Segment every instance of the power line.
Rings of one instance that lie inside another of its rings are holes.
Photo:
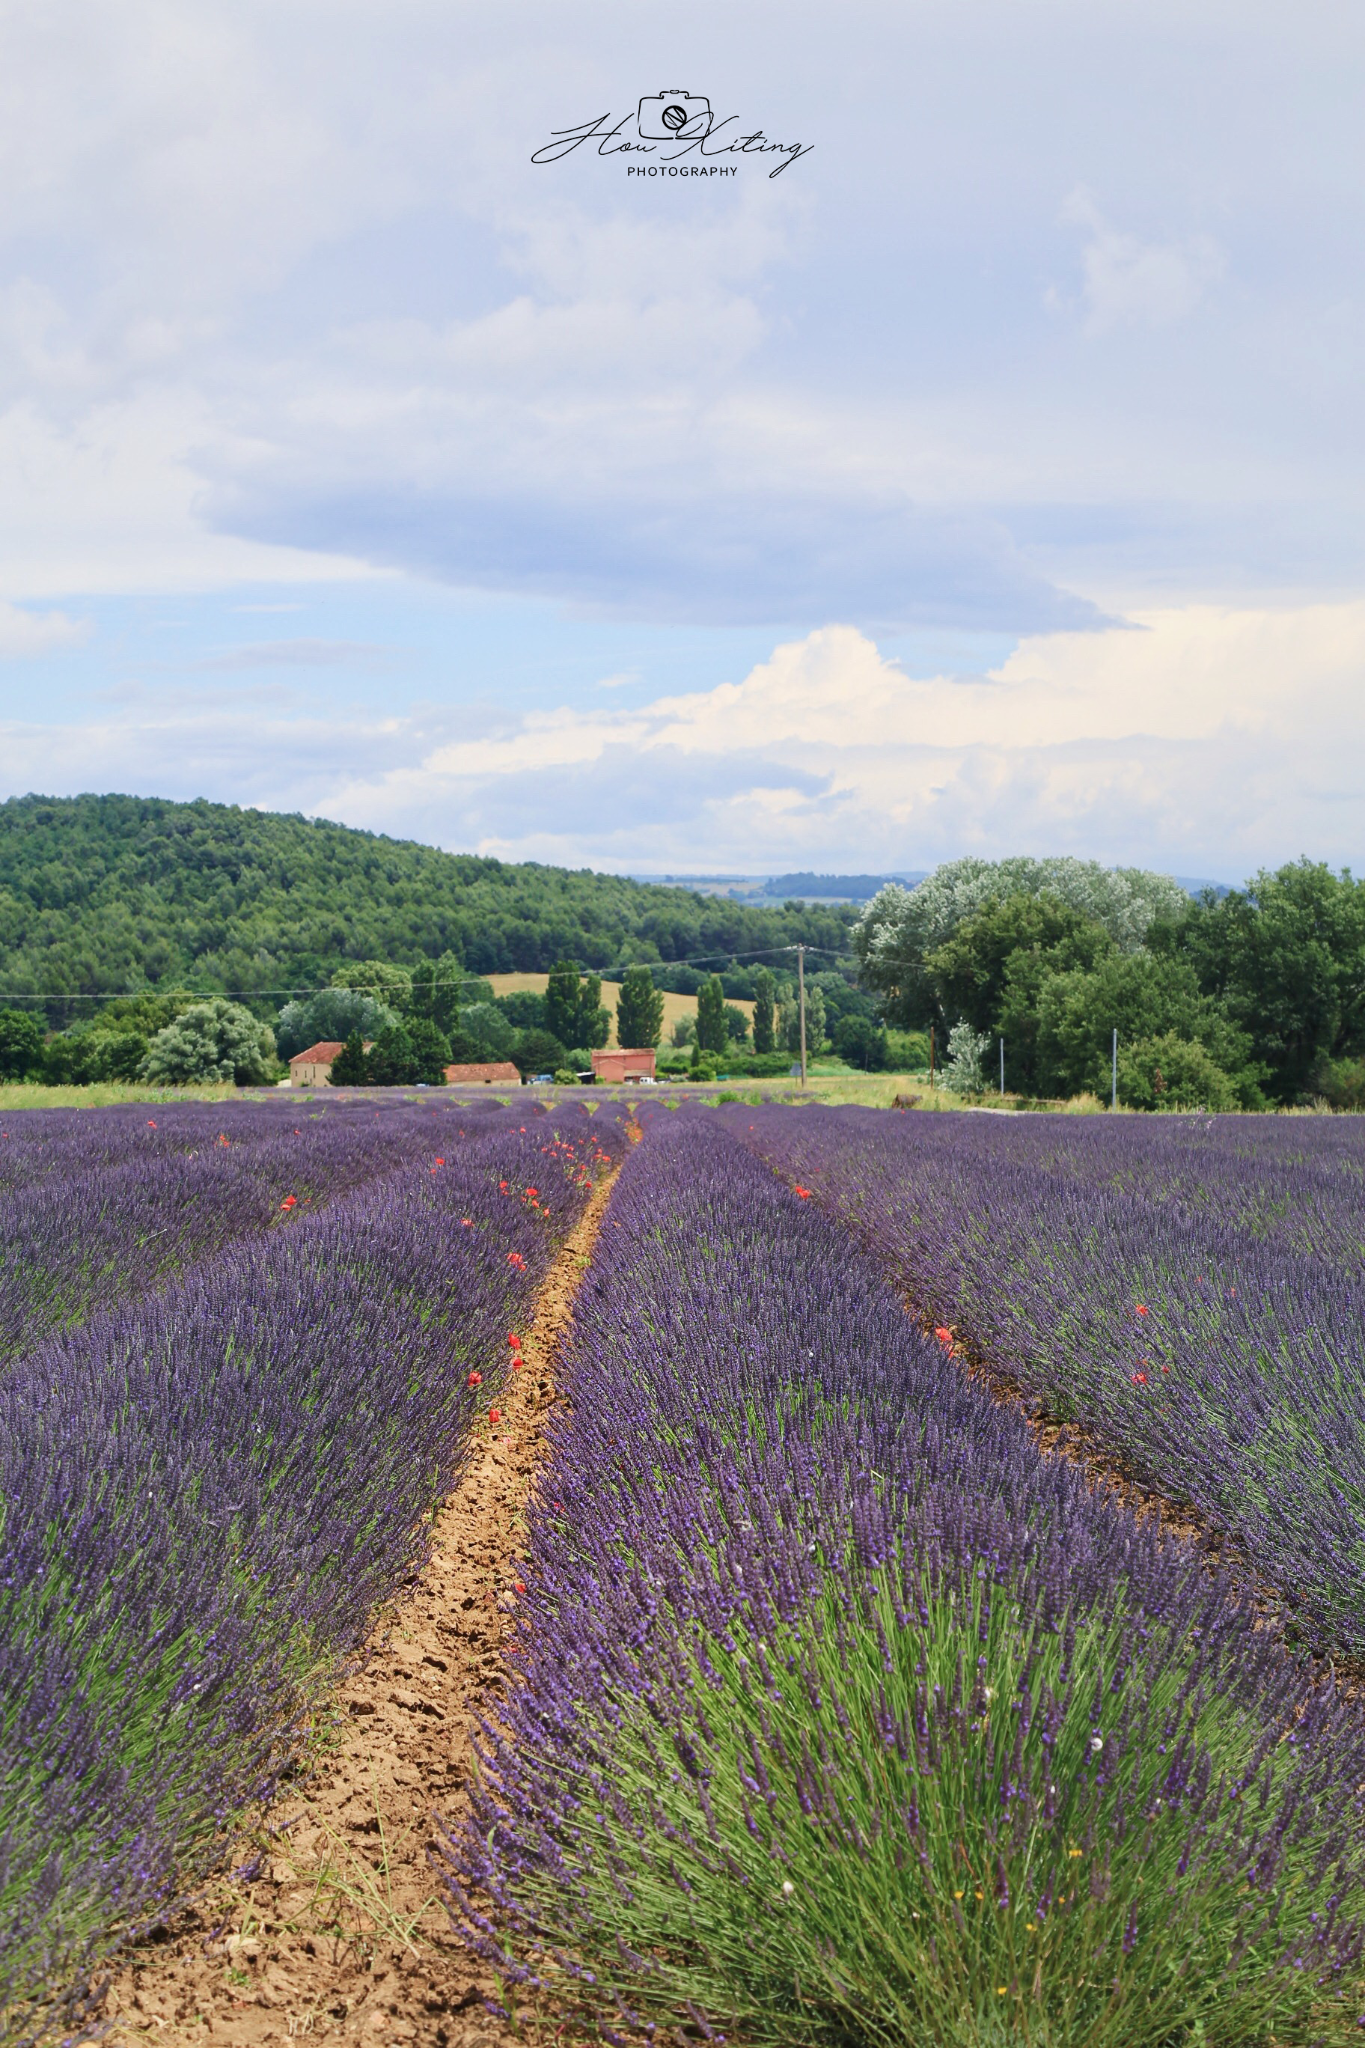
[[[200,999],[236,999],[297,998],[321,993],[348,992],[384,996],[381,984],[352,990],[332,983],[279,989],[230,990],[157,989],[152,987],[94,994],[63,991],[0,992],[0,1003],[19,1002],[93,1003],[140,1000],[145,997],[188,994]],[[579,969],[580,973],[592,973],[605,980],[636,965],[666,972],[678,967],[720,962],[772,958],[795,950],[788,945],[740,952],[724,952],[714,949],[701,955],[666,961],[639,961],[620,963],[609,970]],[[433,979],[412,982],[413,991],[480,986],[491,979],[490,975],[461,977],[451,982]],[[848,957],[844,950],[807,945],[805,950],[838,959]],[[510,972],[539,972],[535,970],[506,970]]]

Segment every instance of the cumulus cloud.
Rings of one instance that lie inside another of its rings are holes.
[[[1083,227],[1089,232],[1082,252],[1085,335],[1093,338],[1123,327],[1161,328],[1177,323],[1193,311],[1208,290],[1224,273],[1227,259],[1217,243],[1208,234],[1194,234],[1175,241],[1145,243],[1131,233],[1120,232],[1104,216],[1089,193],[1082,188],[1071,194],[1062,211],[1062,221]]]
[[[1365,602],[1277,609],[1204,606],[1152,610],[1113,630],[1028,636],[991,671],[972,677],[912,675],[855,627],[835,625],[781,644],[738,681],[618,708],[600,701],[518,716],[492,702],[453,708],[319,709],[300,688],[130,689],[80,732],[15,722],[0,728],[0,792],[120,787],[249,801],[510,858],[627,868],[898,869],[924,867],[962,852],[1063,851],[1236,879],[1264,861],[1310,852],[1344,862],[1360,859],[1359,824],[1365,802]]]

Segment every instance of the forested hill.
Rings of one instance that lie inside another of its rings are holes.
[[[598,970],[640,959],[679,960],[780,946],[799,939],[825,947],[845,947],[852,912],[843,906],[758,908],[620,877],[450,853],[325,822],[210,803],[89,795],[71,799],[19,798],[0,803],[0,992],[101,993],[181,977],[197,989],[283,989],[321,985],[348,959],[384,959],[410,967],[455,950],[474,973],[547,969],[565,953]]]

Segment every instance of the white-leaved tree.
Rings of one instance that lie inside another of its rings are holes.
[[[235,1081],[239,1086],[270,1080],[274,1066],[274,1039],[269,1027],[257,1020],[247,1008],[220,997],[192,1005],[153,1038],[141,1068],[142,1079],[174,1085],[213,1081]]]
[[[943,1085],[953,1092],[970,1093],[981,1091],[985,1087],[984,1060],[990,1044],[989,1035],[977,1033],[964,1019],[952,1027],[949,1037],[946,1062],[943,1073]]]
[[[1040,859],[1022,856],[996,861],[967,857],[942,865],[912,890],[891,883],[874,897],[853,929],[862,985],[880,995],[887,1020],[914,1027],[929,1013],[930,993],[924,976],[923,959],[949,938],[960,923],[991,900],[1045,892],[1105,927],[1123,953],[1139,951],[1154,920],[1178,921],[1189,911],[1189,897],[1172,877],[1134,868],[1110,868],[1071,857]]]

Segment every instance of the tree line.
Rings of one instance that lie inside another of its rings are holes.
[[[1111,1092],[1113,1031],[1118,1030],[1118,1097],[1132,1107],[1258,1108],[1324,1099],[1342,1108],[1365,1104],[1365,884],[1306,859],[1258,874],[1242,889],[1190,898],[1169,876],[1078,861],[950,862],[912,891],[887,887],[868,906],[853,934],[863,986],[876,992],[888,1021],[936,1030],[959,1079],[976,1086],[995,1081],[998,1040],[1004,1038],[1007,1088],[1018,1094],[1051,1098]]]
[[[321,821],[203,802],[184,803],[110,795],[59,799],[24,797],[0,803],[0,995],[40,993],[48,1028],[65,1028],[83,1013],[82,998],[185,986],[205,996],[271,991],[249,1005],[268,1022],[285,991],[324,988],[338,970],[365,959],[392,962],[419,977],[448,955],[472,975],[547,970],[569,956],[600,975],[640,962],[654,965],[658,985],[691,994],[708,973],[800,941],[847,955],[854,910],[845,905],[758,907],[621,877],[446,852]]]

